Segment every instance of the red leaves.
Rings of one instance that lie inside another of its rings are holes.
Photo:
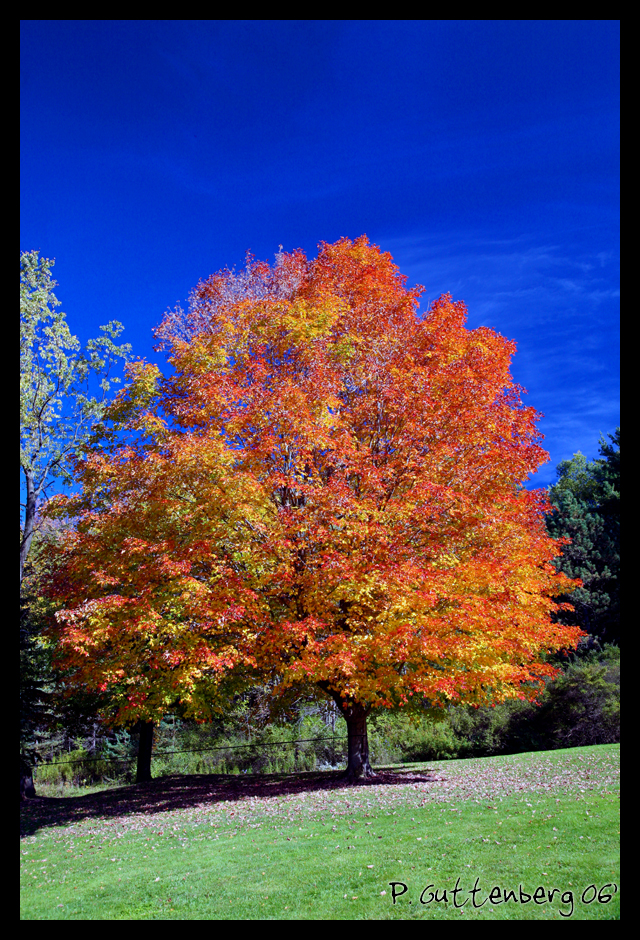
[[[467,331],[465,305],[444,294],[421,319],[416,313],[421,288],[409,290],[394,263],[364,238],[322,246],[317,260],[281,253],[274,267],[250,260],[243,275],[221,272],[197,286],[189,315],[169,313],[158,333],[169,347],[173,376],[164,380],[146,363],[132,368],[132,382],[111,411],[119,430],[130,429],[129,443],[91,452],[77,467],[83,494],[66,505],[77,517],[76,529],[59,544],[51,592],[60,605],[60,642],[77,681],[102,689],[107,681],[116,700],[130,705],[130,682],[138,683],[148,714],[162,713],[172,695],[205,717],[208,699],[225,675],[277,677],[277,688],[316,682],[361,704],[404,703],[415,693],[441,703],[460,697],[482,702],[521,693],[521,686],[548,671],[536,665],[541,652],[576,644],[580,630],[551,623],[554,596],[569,589],[550,564],[559,547],[544,530],[545,498],[519,485],[543,461],[534,409],[523,407],[508,368],[515,345],[487,328]]]

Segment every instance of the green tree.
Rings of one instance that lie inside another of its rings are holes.
[[[620,652],[618,647],[608,645],[602,650],[592,650],[583,660],[571,664],[563,674],[548,684],[540,709],[533,716],[533,722],[543,746],[549,748],[576,747],[615,742],[620,740]]]
[[[21,480],[20,547],[21,622],[20,633],[21,665],[21,724],[24,730],[32,724],[38,711],[44,707],[41,677],[44,653],[38,648],[34,638],[41,612],[32,589],[22,592],[25,567],[35,534],[38,507],[53,481],[71,484],[70,460],[88,439],[102,415],[110,385],[108,377],[116,362],[129,357],[130,346],[114,344],[124,326],[114,320],[101,328],[103,335],[89,341],[83,349],[78,339],[69,330],[64,313],[56,309],[61,305],[53,292],[58,283],[50,276],[54,260],[40,257],[34,249],[20,254],[20,458]],[[21,795],[34,795],[27,753],[21,753]],[[99,393],[92,386],[99,381]]]
[[[69,460],[88,439],[94,426],[101,417],[109,387],[108,377],[117,360],[129,358],[130,345],[117,346],[114,342],[124,328],[114,320],[101,328],[103,335],[89,341],[83,350],[78,339],[70,333],[65,314],[55,309],[61,305],[52,291],[58,285],[51,275],[54,260],[39,257],[38,251],[20,252],[20,442],[21,492],[20,583],[35,530],[37,509],[52,482],[57,479],[68,485],[71,481]],[[92,380],[99,380],[99,394],[92,394]]]
[[[34,551],[24,568],[24,577],[21,585],[19,647],[20,653],[20,670],[19,677],[21,768],[21,795],[34,797],[35,793],[31,777],[31,763],[37,730],[50,720],[51,667],[49,650],[38,643],[38,635],[43,625],[43,605],[38,596],[34,582],[38,579],[34,571]]]
[[[609,437],[610,443],[601,437],[598,459],[588,462],[581,452],[557,465],[558,480],[549,493],[553,511],[547,518],[547,529],[553,538],[566,537],[572,541],[554,562],[557,569],[572,578],[580,578],[584,586],[572,592],[570,599],[575,611],[561,611],[556,615],[559,622],[576,624],[601,641],[618,643],[620,639],[619,576],[620,558],[620,427]]]

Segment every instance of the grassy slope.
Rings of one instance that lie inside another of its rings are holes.
[[[81,800],[50,800],[23,808],[26,835],[21,842],[22,882],[21,919],[549,919],[619,919],[619,892],[606,884],[619,886],[618,744],[593,747],[462,761],[439,762],[405,768],[423,775],[399,785],[304,790],[272,796],[251,796],[213,801],[200,796],[176,809],[156,797],[152,808],[119,804],[118,812],[102,813]],[[504,900],[504,889],[515,891],[517,900]],[[397,884],[395,905],[390,881]]]

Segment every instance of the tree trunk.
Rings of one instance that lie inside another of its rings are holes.
[[[24,568],[29,551],[33,536],[36,511],[37,495],[31,470],[23,467],[25,477],[27,496],[24,527],[21,537],[20,548],[20,585],[22,585]]]
[[[136,783],[150,782],[152,778],[151,773],[151,758],[153,742],[153,736],[154,726],[152,722],[143,722],[139,722],[140,734],[137,764]]]
[[[33,782],[33,777],[32,768],[23,756],[22,754],[20,757],[20,801],[37,796]]]
[[[343,777],[351,783],[366,778],[371,778],[376,776],[369,761],[369,751],[366,721],[368,709],[358,703],[349,705],[345,707],[337,703],[347,723],[348,743],[348,757],[347,768]]]
[[[324,680],[317,683],[318,687],[333,699],[347,723],[348,743],[348,755],[347,768],[343,776],[348,782],[354,782],[366,778],[375,778],[376,774],[370,764],[366,719],[370,709],[358,703],[352,703],[344,704],[342,697],[329,682]]]
[[[23,467],[26,482],[27,498],[24,529],[21,536],[20,547],[20,590],[22,603],[22,581],[26,562],[33,536],[36,511],[36,493],[33,478],[33,474],[31,470]],[[20,800],[37,796],[33,782],[33,769],[22,754],[20,760]]]

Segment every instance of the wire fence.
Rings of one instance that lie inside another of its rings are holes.
[[[250,748],[260,748],[297,745],[310,742],[317,743],[327,741],[332,741],[334,745],[345,746],[349,743],[346,738],[342,741],[338,740],[333,737],[315,737],[304,739],[298,739],[294,741],[264,742],[253,742],[242,745],[219,745],[214,747],[200,748],[191,748],[167,751],[154,749],[152,753],[152,759],[175,754],[206,752],[220,750],[236,750]],[[119,757],[109,758],[104,756],[88,757],[65,761],[55,760],[48,762],[44,760],[39,763],[47,766],[51,763],[60,764],[85,763],[92,761],[113,762],[131,762],[137,760],[137,755],[130,757]],[[364,737],[364,735],[356,735],[353,737]]]
[[[302,754],[310,758],[313,753],[303,747],[310,744],[314,746],[329,744],[324,753],[325,760],[321,762],[325,768],[336,766],[337,762],[344,759],[348,746],[347,736],[334,735],[328,736],[318,736],[302,739],[274,741],[253,741],[243,744],[221,744],[213,746],[164,750],[164,748],[152,749],[151,761],[169,758],[175,755],[221,752],[228,754],[232,752],[251,751],[253,755],[268,749],[292,747],[300,750]],[[115,765],[114,772],[120,772],[137,761],[139,755],[135,752],[127,756],[110,756],[97,754],[90,757],[88,753],[80,757],[62,761],[54,755],[50,760],[42,759],[38,761],[34,753],[33,772],[34,781],[38,778],[38,770],[43,772],[67,765],[82,765],[99,764],[101,767]],[[321,759],[316,754],[316,764]]]

